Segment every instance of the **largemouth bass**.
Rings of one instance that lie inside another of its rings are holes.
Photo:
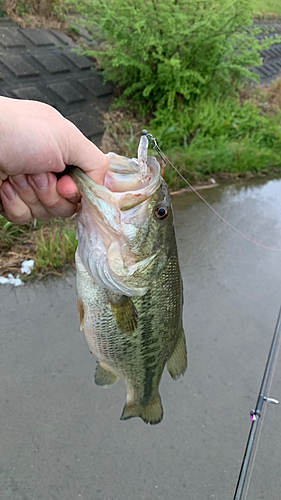
[[[99,386],[110,386],[120,378],[126,381],[127,389],[127,399],[120,420],[140,416],[145,423],[156,424],[163,419],[163,410],[158,387],[165,365],[174,380],[184,373],[187,366],[186,342],[182,323],[182,286],[173,221],[173,212],[168,188],[160,174],[160,166],[154,157],[147,157],[147,174],[145,180],[140,176],[138,161],[109,153],[110,166],[103,186],[97,184],[76,167],[71,167],[70,174],[83,197],[78,212],[78,237],[79,243],[76,255],[77,281],[77,296],[80,319],[90,350],[98,358],[94,381]]]

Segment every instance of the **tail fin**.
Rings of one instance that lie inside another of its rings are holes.
[[[149,423],[152,425],[159,423],[163,417],[163,408],[161,402],[161,398],[158,393],[158,396],[146,404],[135,404],[134,402],[126,403],[123,409],[122,416],[121,414],[120,420],[126,420],[135,417],[140,417],[145,423]]]

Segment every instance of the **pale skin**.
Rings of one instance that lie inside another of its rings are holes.
[[[74,165],[79,167],[97,183],[103,184],[105,175],[109,165],[107,156],[83,135],[75,126],[52,107],[36,101],[27,101],[0,97],[0,214],[12,222],[22,224],[30,222],[33,218],[44,220],[59,216],[64,217],[71,217],[76,211],[80,196],[74,183],[68,175],[63,175],[58,181],[55,174],[63,172],[66,165]]]

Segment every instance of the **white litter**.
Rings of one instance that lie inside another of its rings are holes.
[[[24,283],[20,278],[18,274],[15,278],[12,274],[8,274],[8,278],[1,276],[0,279],[0,284],[10,284],[16,286],[24,285]]]
[[[20,275],[15,276],[14,278],[13,274],[8,274],[8,278],[4,277],[5,276],[0,276],[0,284],[10,284],[14,286],[17,286],[24,285],[24,282],[20,279]],[[24,274],[31,274],[31,271],[34,266],[35,261],[31,259],[31,260],[24,261],[21,265],[21,273]]]
[[[34,266],[35,261],[31,259],[32,260],[27,260],[22,263],[21,268],[21,273],[23,274],[25,273],[29,275],[30,273],[31,275],[31,271]]]

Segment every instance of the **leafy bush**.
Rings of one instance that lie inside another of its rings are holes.
[[[132,98],[139,111],[148,112],[167,107],[172,111],[180,102],[190,102],[199,96],[213,94],[228,94],[237,88],[246,77],[257,81],[257,76],[249,69],[261,63],[259,51],[270,46],[273,40],[260,40],[255,37],[261,28],[250,28],[252,21],[251,0],[147,0],[143,2],[135,0],[75,0],[77,8],[87,16],[88,24],[97,25],[101,37],[104,41],[97,50],[87,52],[97,58],[106,78],[114,81],[121,87],[123,98]]]
[[[252,0],[147,0],[143,2],[134,0],[69,0],[76,4],[76,8],[85,15],[89,26],[97,26],[101,42],[97,50],[88,51],[89,55],[95,56],[105,77],[117,83],[119,90],[119,105],[133,109],[137,115],[146,116],[145,121],[149,129],[156,137],[160,146],[169,157],[173,159],[180,171],[190,179],[206,177],[215,172],[232,172],[244,175],[249,171],[253,173],[267,169],[273,165],[280,165],[281,149],[280,112],[265,113],[256,102],[246,101],[242,103],[239,97],[239,91],[248,80],[258,81],[258,77],[250,69],[261,64],[260,52],[280,40],[280,37],[265,38],[256,36],[261,32],[261,28],[252,26]],[[132,134],[133,126],[129,126],[129,136],[122,138],[124,126],[118,126],[114,133],[114,124],[110,121],[111,136],[119,134],[118,143],[124,145],[124,151],[136,149],[139,138]],[[177,175],[171,168],[166,168],[165,177],[171,187],[180,184]],[[137,118],[138,123],[145,120]]]

